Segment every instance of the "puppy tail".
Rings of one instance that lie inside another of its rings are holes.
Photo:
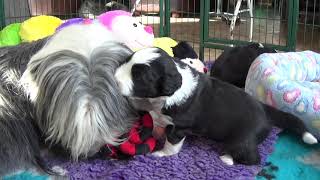
[[[264,105],[265,112],[272,124],[278,127],[283,129],[287,129],[299,135],[301,135],[303,141],[308,144],[314,144],[318,143],[318,140],[310,133],[308,131],[303,121],[294,115],[279,110],[267,105]]]

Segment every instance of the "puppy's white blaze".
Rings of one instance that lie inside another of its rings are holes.
[[[174,145],[169,142],[168,141],[167,139],[162,150],[154,152],[153,155],[158,157],[169,156],[179,153],[183,145],[185,138],[185,136],[180,142]]]
[[[226,164],[226,165],[230,165],[230,166],[234,164],[233,158],[229,155],[227,153],[226,155],[220,156],[220,160]]]
[[[132,74],[131,72],[133,65],[138,64],[144,64],[149,65],[150,62],[159,57],[160,57],[160,54],[156,52],[159,49],[155,48],[147,48],[136,52],[131,58],[130,61],[122,65],[116,70],[115,77],[117,79],[122,94],[126,96],[130,96],[133,88]]]
[[[27,69],[23,74],[19,82],[24,89],[27,95],[28,95],[31,102],[35,102],[36,100],[39,88],[36,82],[35,82],[33,77]]]
[[[304,133],[302,138],[305,143],[310,144],[314,144],[318,143],[317,139],[310,133],[308,132],[306,132]]]
[[[194,77],[189,66],[186,66],[184,69],[180,67],[180,66],[176,64],[177,69],[180,74],[181,74],[182,78],[182,84],[180,88],[171,96],[167,98],[165,105],[166,109],[167,108],[173,105],[178,105],[182,104],[190,97],[197,86],[198,84],[198,76]]]
[[[160,53],[157,53],[158,49],[159,48],[147,48],[140,50],[135,53],[130,60],[129,63],[132,63],[132,65],[137,64],[148,64],[152,61],[159,57],[160,57]]]
[[[259,43],[259,47],[261,48],[265,48],[264,47],[262,43]]]

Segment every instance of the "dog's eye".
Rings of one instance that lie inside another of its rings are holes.
[[[193,64],[193,61],[190,61],[190,64]]]
[[[135,23],[132,24],[134,25],[132,26],[137,27],[137,24]]]
[[[141,24],[142,26],[142,22],[138,22]]]

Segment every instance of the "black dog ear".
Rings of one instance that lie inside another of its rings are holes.
[[[175,57],[181,59],[189,58],[194,59],[198,59],[198,55],[197,54],[191,46],[185,41],[183,41],[179,42],[175,47],[172,47],[173,52],[174,56]]]
[[[176,68],[174,69],[169,69],[165,72],[165,76],[162,83],[162,94],[165,96],[169,96],[173,95],[175,91],[176,91],[181,87],[182,83],[182,77],[181,75]]]
[[[150,67],[148,65],[144,64],[136,64],[132,66],[131,72],[133,79],[140,80],[145,80],[149,79],[148,77],[150,73],[149,70],[150,72]]]

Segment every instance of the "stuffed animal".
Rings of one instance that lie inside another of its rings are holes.
[[[110,11],[99,15],[97,19],[107,28],[114,33],[115,36],[120,42],[124,42],[128,47],[134,51],[144,48],[148,47],[152,47],[153,45],[154,38],[153,29],[151,26],[146,26],[144,25],[135,18],[131,16],[132,15],[128,12],[120,10],[116,10],[114,11]]]
[[[187,42],[183,41],[180,41],[176,46],[172,48],[173,53],[175,58],[181,59],[181,61],[187,64],[198,71],[203,73],[207,73],[207,69],[204,64],[198,57],[197,53],[194,50]]]
[[[105,145],[105,146],[101,148],[99,153],[100,155],[109,157],[114,158],[119,158],[125,156],[130,156],[146,154],[152,152],[154,149],[157,141],[156,140],[152,135],[153,127],[153,120],[150,114],[149,115],[148,113],[143,116],[142,116],[141,120],[136,122],[133,127],[129,132],[130,133],[126,134],[124,138],[128,138],[127,141],[126,141],[118,146]]]
[[[52,16],[40,15],[42,16],[36,16],[29,19],[25,21],[21,24],[20,32],[20,36],[23,42],[30,42],[38,40],[46,37],[51,35],[55,33],[57,27],[62,24],[62,20],[56,17]]]
[[[126,44],[131,50],[135,51],[139,50],[143,48],[150,47],[153,45],[154,38],[153,29],[151,26],[146,26],[141,23],[136,19],[128,12],[120,10],[116,10],[114,11],[109,11],[98,16],[97,19],[87,19],[79,18],[71,19],[67,21],[57,28],[57,32],[58,31],[68,26],[76,24],[83,24],[100,23],[108,29],[113,34],[115,39],[122,43]]]
[[[19,23],[15,23],[7,26],[1,31],[0,32],[0,47],[5,46],[12,46],[17,45],[21,43],[21,39],[19,33],[21,24]]]

